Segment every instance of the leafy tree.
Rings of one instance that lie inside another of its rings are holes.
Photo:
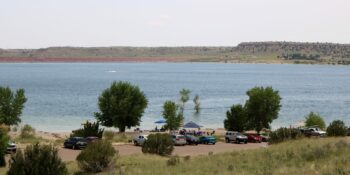
[[[1,167],[6,165],[5,154],[5,153],[7,149],[9,138],[10,137],[6,134],[8,133],[7,127],[1,127],[0,130],[0,167]]]
[[[94,136],[99,138],[103,138],[102,137],[104,130],[104,129],[99,128],[99,124],[100,123],[96,122],[91,123],[93,122],[86,121],[86,123],[82,124],[83,126],[84,127],[76,130],[73,130],[71,136],[74,137],[85,137]]]
[[[249,98],[246,102],[245,106],[247,114],[248,120],[248,126],[253,129],[254,129],[259,133],[264,128],[270,128],[270,124],[273,120],[278,118],[278,113],[280,109],[281,105],[280,104],[281,98],[278,91],[274,91],[272,87],[255,87],[247,91],[247,96],[248,94]]]
[[[321,128],[322,129],[326,128],[325,127],[325,123],[323,119],[319,114],[312,112],[310,112],[305,118],[306,122],[305,120],[305,126],[308,127],[317,126]]]
[[[194,105],[195,103],[194,109],[197,114],[200,112],[200,108],[199,95],[195,95],[194,100],[193,98]]]
[[[113,163],[116,163],[112,160],[116,160],[114,159],[117,158],[116,154],[120,153],[116,151],[110,142],[106,141],[98,141],[88,145],[77,157],[76,159],[80,168],[86,172],[97,173],[108,167]]]
[[[2,123],[10,126],[11,125],[16,125],[21,122],[20,116],[24,107],[24,104],[27,100],[24,93],[25,93],[24,89],[20,89],[16,91],[16,94],[13,93],[9,87],[3,88],[5,87],[0,87],[0,123]]]
[[[148,102],[143,92],[136,86],[130,84],[129,82],[113,82],[111,86],[107,89],[103,91],[99,98],[98,107],[99,105],[100,112],[95,113],[96,119],[103,125],[109,127],[113,126],[119,128],[119,132],[125,132],[126,127],[128,128],[139,125],[144,111],[147,106]]]
[[[180,127],[183,120],[183,116],[181,115],[177,115],[177,107],[175,103],[175,102],[170,101],[166,101],[163,106],[163,114],[162,112],[163,117],[166,121],[165,129],[166,128],[170,130],[176,130]]]
[[[67,169],[64,162],[60,158],[58,155],[58,149],[51,145],[45,145],[33,144],[35,145],[30,145],[25,148],[24,153],[19,149],[16,154],[12,155],[10,162],[10,167],[6,175],[63,175],[67,175],[68,173]]]
[[[185,89],[183,88],[180,92],[180,102],[181,102],[180,106],[180,110],[179,115],[182,115],[183,117],[184,112],[185,104],[189,99],[189,95],[191,91],[189,89]]]
[[[226,130],[233,131],[237,131],[241,132],[246,128],[247,120],[246,114],[244,108],[240,104],[238,105],[233,105],[230,110],[227,111],[226,116],[227,117],[224,121],[224,126]]]
[[[343,121],[339,120],[334,120],[327,128],[327,135],[330,136],[347,136],[347,128],[344,123]]]
[[[142,147],[142,151],[143,153],[147,153],[156,154],[164,156],[167,155],[171,155],[172,152],[174,148],[174,145],[171,137],[169,134],[165,134],[157,133],[155,134],[150,134],[145,142]]]

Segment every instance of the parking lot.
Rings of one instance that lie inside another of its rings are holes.
[[[224,152],[236,151],[248,149],[255,149],[268,147],[266,142],[260,143],[237,144],[233,143],[228,143],[218,142],[214,145],[208,145],[200,144],[196,146],[192,145],[180,146],[175,146],[175,148],[173,152],[173,155],[185,156],[188,155],[194,156],[195,155],[208,155],[209,152],[217,153]],[[136,146],[129,144],[125,144],[127,145],[114,145],[115,149],[119,151],[119,155],[123,155],[142,154],[141,148],[140,146]],[[71,161],[75,160],[77,156],[80,152],[80,150],[76,150],[61,148],[59,148],[59,155],[62,159],[64,161]]]

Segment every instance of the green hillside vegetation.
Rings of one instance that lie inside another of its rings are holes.
[[[54,47],[39,49],[0,49],[0,59],[21,58],[44,58],[68,58],[96,58],[98,61],[98,58],[128,58],[131,60],[134,58],[145,58],[145,60],[155,58],[172,58],[176,61],[190,61],[229,62],[267,63],[306,63],[329,64],[350,64],[350,44],[318,43],[283,42],[245,42],[247,43],[242,43],[235,47],[92,47],[88,48],[80,47]]]
[[[217,154],[213,154],[191,157],[188,156],[184,157],[171,158],[152,155],[142,155],[122,156],[118,159],[115,167],[110,170],[112,172],[104,172],[103,174],[113,173],[118,174],[130,174],[134,175],[141,174],[145,175],[150,174],[154,175],[181,174],[203,175],[208,174],[220,174],[224,175],[235,174],[245,175],[252,174],[262,175],[267,174],[286,174],[284,175],[304,174],[315,175],[313,174],[335,175],[350,174],[350,161],[349,157],[350,153],[350,143],[348,138],[322,138],[308,139],[306,138],[301,140],[291,141],[284,142],[280,144],[272,145],[267,148],[239,151]],[[66,165],[71,173],[78,171],[76,162],[70,162]],[[175,159],[172,164],[168,163],[170,159]]]

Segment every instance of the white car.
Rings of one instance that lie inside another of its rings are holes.
[[[247,144],[248,140],[247,136],[244,135],[239,132],[233,131],[227,131],[225,135],[225,139],[226,143],[228,143],[232,141],[236,143],[238,143],[242,142],[246,144]]]
[[[139,146],[143,145],[146,140],[147,140],[148,136],[149,135],[137,135],[139,136],[135,136],[133,140],[134,145],[141,145]]]
[[[173,135],[171,136],[173,141],[174,145],[179,145],[183,146],[187,144],[187,143],[186,139],[184,135]]]

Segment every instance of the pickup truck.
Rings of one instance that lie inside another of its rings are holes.
[[[326,136],[326,132],[317,127],[312,127],[308,128],[304,128],[299,130],[304,134],[304,135],[308,137],[315,136]]]

